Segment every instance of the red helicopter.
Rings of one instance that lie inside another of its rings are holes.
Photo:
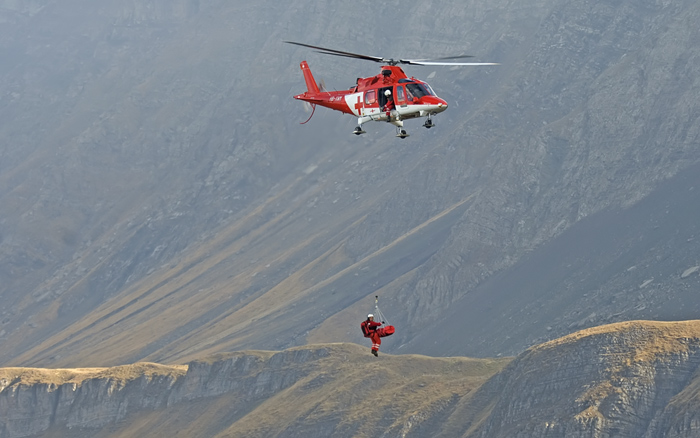
[[[495,63],[471,63],[437,62],[443,60],[468,58],[473,57],[468,55],[437,58],[432,60],[424,59],[415,60],[407,59],[397,60],[340,51],[296,42],[286,41],[284,42],[313,49],[319,53],[378,62],[384,64],[379,75],[365,78],[358,78],[355,85],[347,90],[335,91],[327,91],[317,84],[306,61],[302,61],[300,65],[307,85],[307,91],[293,97],[313,105],[312,115],[303,124],[307,123],[314,115],[316,104],[358,117],[358,125],[352,133],[359,135],[366,133],[362,128],[363,124],[370,121],[382,121],[396,125],[397,137],[404,138],[410,136],[403,128],[403,120],[421,117],[427,117],[423,127],[430,128],[435,126],[431,117],[446,110],[448,106],[446,101],[437,96],[429,84],[413,77],[409,78],[397,64],[420,65],[478,66],[499,65]]]

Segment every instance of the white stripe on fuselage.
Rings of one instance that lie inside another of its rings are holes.
[[[360,110],[364,105],[363,100],[363,93],[363,92],[350,94],[345,96],[345,101],[348,107],[356,116],[360,116]]]

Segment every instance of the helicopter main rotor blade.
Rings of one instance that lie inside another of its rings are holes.
[[[417,59],[413,59],[407,60],[405,61],[414,61],[418,62],[427,61],[440,61],[444,60],[459,59],[472,58],[475,56],[469,55],[459,55],[455,56],[450,56],[434,58]]]
[[[423,61],[401,60],[401,62],[407,64],[411,65],[436,66],[486,66],[501,65],[498,63],[449,63],[439,62]]]
[[[283,41],[286,43],[314,49],[317,53],[365,60],[393,65],[401,64],[416,65],[471,66],[500,65],[497,63],[455,63],[437,62],[443,60],[472,58],[472,55],[463,55],[424,59],[401,59],[397,60],[348,52],[320,47],[302,43],[289,41]]]
[[[348,57],[352,58],[361,59],[377,62],[388,62],[384,58],[366,55],[359,54],[331,49],[301,43],[289,41],[283,41],[286,43],[314,49],[319,53],[344,57]]]
[[[403,59],[398,62],[411,65],[424,65],[453,66],[474,66],[497,65],[501,65],[497,63],[480,63],[468,62],[464,63],[454,62],[441,62],[439,61],[455,59],[473,58],[475,56],[469,55],[459,55],[457,56],[451,56],[427,59]]]

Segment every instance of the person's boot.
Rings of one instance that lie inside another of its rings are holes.
[[[378,357],[378,351],[376,350],[372,350],[372,354],[376,357]]]

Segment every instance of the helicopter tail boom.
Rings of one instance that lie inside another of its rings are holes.
[[[300,65],[302,70],[309,94],[314,95],[320,93],[320,90],[316,82],[306,61],[302,61]]]

